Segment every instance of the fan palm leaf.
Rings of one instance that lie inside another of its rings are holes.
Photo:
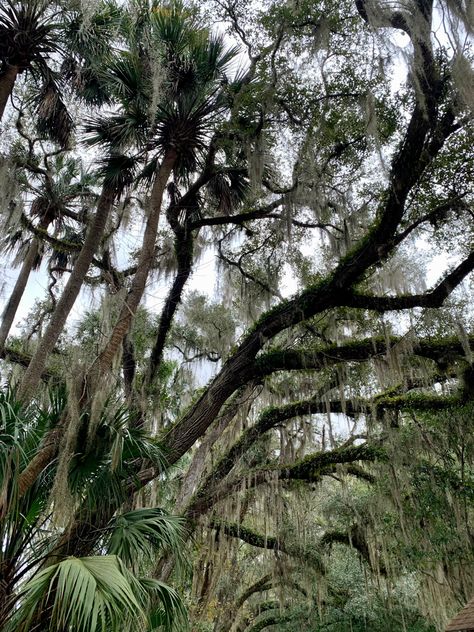
[[[3,115],[7,101],[13,89],[17,76],[26,71],[31,72],[36,78],[46,76],[48,72],[48,61],[52,55],[60,51],[59,25],[54,18],[54,13],[50,3],[43,0],[6,0],[0,4],[0,120]],[[59,102],[56,109],[59,113]]]
[[[124,629],[124,623],[133,618],[138,629],[143,628],[146,620],[146,616],[142,606],[144,600],[143,589],[117,556],[108,555],[85,558],[69,558],[43,569],[27,582],[21,593],[20,606],[10,622],[10,629],[19,632],[26,632],[34,622],[41,618],[47,611],[49,623],[48,629],[57,632],[67,629],[73,629],[79,632],[94,632]]]
[[[226,74],[234,63],[238,48],[227,47],[222,36],[211,36],[207,30],[200,27],[196,18],[178,2],[163,6],[154,5],[149,13],[139,14],[144,18],[128,25],[129,50],[118,54],[107,70],[108,87],[119,105],[119,110],[87,121],[85,126],[86,140],[89,144],[105,146],[109,151],[122,151],[133,146],[138,151],[156,152],[161,157],[171,150],[177,153],[175,175],[188,175],[195,170],[209,143],[211,131],[228,106],[223,85],[226,81]],[[155,104],[152,67],[158,58],[161,69],[159,100]],[[148,46],[137,43],[137,29]],[[154,155],[149,161],[157,162]]]
[[[183,519],[169,515],[160,509],[142,509],[122,514],[114,518],[109,527],[111,534],[107,544],[108,553],[118,555],[129,567],[133,568],[139,560],[145,558],[152,559],[153,553],[162,548],[177,554],[178,562],[184,563],[183,553],[185,530]]]
[[[177,592],[171,587],[158,580],[147,578],[143,579],[139,579],[140,584],[144,589],[152,606],[148,611],[148,623],[146,632],[158,632],[158,630],[175,630],[178,632],[182,632],[187,629],[187,613],[182,600]]]
[[[8,65],[18,67],[20,72],[29,69],[34,71],[45,66],[48,56],[60,50],[60,45],[56,36],[59,24],[51,19],[50,3],[43,0],[5,0],[0,8],[0,59],[3,66]]]

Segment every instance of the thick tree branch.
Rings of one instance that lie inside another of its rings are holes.
[[[248,221],[267,217],[284,203],[284,197],[281,197],[260,208],[247,212],[234,215],[227,215],[200,219],[195,221],[190,224],[190,229],[192,230],[207,226],[215,226],[232,224],[241,225]]]
[[[229,523],[217,521],[211,521],[209,526],[218,533],[223,533],[228,537],[237,538],[252,546],[273,551],[277,553],[283,553],[302,560],[311,564],[320,571],[325,572],[319,555],[312,550],[300,547],[296,545],[288,545],[283,541],[278,538],[259,534],[244,526],[233,523]]]
[[[357,461],[372,461],[385,458],[385,453],[379,446],[364,444],[355,446],[341,447],[330,451],[311,454],[295,464],[277,464],[249,471],[246,476],[240,475],[234,479],[225,482],[216,488],[206,490],[203,485],[200,493],[193,499],[188,508],[187,513],[188,517],[192,518],[207,512],[215,503],[235,492],[241,490],[242,486],[255,487],[269,482],[275,479],[283,481],[301,480],[317,484],[323,476],[334,474],[341,464],[352,464]],[[359,471],[354,468],[346,472],[355,476],[359,476]],[[368,480],[364,471],[361,478]]]
[[[391,336],[387,338],[378,337],[365,339],[343,345],[328,346],[324,348],[308,349],[287,349],[271,351],[258,356],[254,362],[252,373],[253,377],[263,377],[278,371],[309,370],[320,370],[329,366],[343,362],[362,362],[378,356],[388,355],[391,351],[401,353],[396,347],[405,341],[404,337]],[[413,341],[410,347],[410,354],[430,359],[444,365],[454,362],[465,357],[465,350],[461,341],[457,338],[447,338],[443,339],[422,339]],[[468,342],[474,346],[474,336],[468,336]]]
[[[354,293],[345,297],[343,306],[372,310],[380,312],[402,310],[417,307],[432,308],[441,307],[446,299],[459,284],[471,273],[474,268],[474,251],[460,264],[451,272],[432,290],[424,294],[412,295],[393,297],[380,297]]]

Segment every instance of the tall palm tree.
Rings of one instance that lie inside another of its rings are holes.
[[[48,357],[55,345],[61,333],[82,286],[94,256],[99,246],[116,199],[120,197],[124,189],[131,181],[130,168],[134,166],[128,157],[123,155],[113,155],[104,163],[102,189],[98,199],[96,211],[88,227],[85,239],[66,284],[53,312],[47,328],[39,342],[35,352],[23,376],[18,391],[18,397],[26,401],[34,392],[39,382]]]
[[[19,274],[3,312],[0,327],[0,356],[4,350],[4,346],[32,270],[39,266],[45,253],[48,249],[48,243],[43,240],[51,223],[55,226],[55,233],[61,230],[69,217],[79,219],[78,211],[94,199],[91,175],[81,172],[79,161],[60,154],[54,157],[52,162],[45,156],[45,168],[36,167],[35,171],[40,180],[29,185],[30,192],[34,195],[30,207],[30,218],[24,217],[23,223],[27,223],[28,239],[24,240],[24,227],[14,227],[6,243],[8,249],[18,248],[17,260],[22,261]],[[38,220],[36,225],[32,224],[34,219]],[[21,241],[19,249],[17,241]],[[35,231],[31,237],[31,230]]]
[[[229,83],[226,73],[238,53],[235,48],[226,48],[223,38],[211,36],[207,30],[200,28],[198,22],[177,3],[160,8],[155,2],[150,11],[135,22],[128,31],[130,50],[120,58],[112,69],[113,86],[121,103],[121,112],[91,122],[88,126],[90,143],[117,149],[133,141],[138,152],[147,151],[148,160],[143,170],[144,177],[152,174],[154,180],[149,199],[149,210],[135,276],[132,281],[127,297],[109,340],[98,360],[99,374],[107,371],[123,341],[142,298],[153,261],[158,226],[165,188],[172,174],[176,185],[189,182],[196,171],[205,169],[209,146],[217,125],[224,120],[228,105],[223,87]],[[156,98],[156,86],[153,82],[153,66],[159,63],[163,69],[159,89],[161,94]],[[141,45],[142,40],[149,43],[148,49]],[[156,50],[161,51],[160,57],[156,60]]]
[[[50,66],[51,58],[61,51],[60,27],[54,12],[60,10],[56,4],[42,0],[5,0],[0,7],[0,120],[3,115],[18,76],[28,71],[35,78],[35,82],[41,87],[36,97],[37,113],[45,131],[49,131],[51,136],[63,146],[67,146],[72,130],[72,122],[59,91],[55,75]]]
[[[200,28],[195,18],[177,4],[161,7],[155,3],[151,6],[141,5],[133,11],[124,11],[120,31],[117,35],[122,43],[122,50],[109,60],[107,71],[101,73],[111,99],[117,106],[112,113],[93,118],[86,126],[89,143],[106,149],[104,188],[99,198],[96,214],[90,226],[81,251],[61,297],[20,385],[18,397],[26,399],[36,388],[47,359],[63,328],[102,236],[111,210],[126,181],[130,185],[133,171],[144,165],[142,176],[153,180],[149,198],[149,210],[136,272],[124,305],[110,338],[98,361],[99,372],[106,371],[121,345],[142,297],[154,256],[157,230],[165,188],[172,173],[177,182],[186,182],[197,168],[205,162],[206,147],[217,122],[223,120],[228,107],[224,85],[229,84],[224,74],[236,56],[236,49],[226,49],[222,38],[210,36],[207,30]],[[156,89],[156,75],[159,79],[160,95]]]

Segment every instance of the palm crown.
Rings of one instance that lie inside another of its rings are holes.
[[[91,144],[103,145],[112,153],[133,149],[145,162],[144,175],[154,172],[159,158],[171,150],[176,151],[175,175],[181,177],[194,171],[201,162],[219,117],[223,117],[228,103],[223,86],[228,83],[227,73],[236,56],[236,48],[226,48],[222,37],[210,35],[208,31],[199,27],[197,20],[191,16],[177,3],[163,8],[154,4],[148,12],[133,23],[129,20],[122,25],[122,35],[128,42],[128,49],[117,54],[107,73],[108,86],[118,105],[118,110],[89,120],[86,125],[87,140]]]

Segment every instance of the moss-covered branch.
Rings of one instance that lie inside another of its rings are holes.
[[[254,363],[254,370],[257,375],[265,376],[277,371],[308,370],[320,370],[329,366],[343,362],[361,362],[393,352],[400,352],[396,347],[405,340],[400,337],[392,336],[388,338],[384,337],[368,338],[343,345],[336,345],[311,349],[279,349],[265,353],[257,357]],[[430,359],[442,365],[446,365],[465,358],[465,350],[461,341],[457,338],[451,337],[438,339],[423,339],[413,342],[409,350],[409,354]],[[467,341],[474,347],[474,336],[470,336]]]
[[[349,401],[343,406],[341,402],[321,402],[317,396],[310,399],[296,402],[283,406],[272,407],[263,411],[255,424],[244,432],[240,438],[219,461],[201,485],[196,495],[197,498],[207,495],[231,470],[238,461],[255,442],[264,434],[283,422],[296,417],[312,414],[332,412],[352,414],[356,413],[356,407]]]
[[[348,463],[352,463],[356,461],[369,461],[369,462],[386,458],[385,451],[379,446],[369,445],[365,443],[360,445],[347,447],[338,448],[325,452],[319,452],[309,455],[297,463],[287,467],[283,467],[280,472],[280,479],[286,479],[316,481],[320,480],[321,476],[329,472],[327,468],[336,465]]]
[[[31,355],[9,347],[5,347],[0,353],[0,358],[4,359],[9,362],[25,367],[29,367],[28,366],[31,360]],[[53,378],[59,379],[59,375],[51,369],[45,369],[42,373],[42,379],[47,381]]]
[[[260,632],[266,628],[276,625],[286,623],[292,619],[292,615],[285,615],[281,614],[280,610],[276,610],[275,612],[270,614],[259,620],[250,627],[246,628],[246,632]]]
[[[266,574],[258,580],[244,591],[236,601],[235,604],[235,611],[239,610],[248,599],[254,594],[258,592],[262,592],[271,588],[272,582],[272,578],[271,574]]]
[[[453,288],[458,286],[461,282],[474,268],[474,251],[460,264],[451,272],[433,289],[423,294],[399,296],[395,297],[385,297],[366,295],[355,293],[347,297],[344,303],[345,307],[354,307],[381,312],[410,309],[414,307],[435,308],[440,307],[452,291]]]
[[[278,538],[270,536],[263,535],[239,524],[216,521],[211,521],[209,526],[217,532],[232,538],[237,538],[250,545],[256,547],[286,554],[309,563],[319,571],[324,573],[324,569],[320,557],[313,548],[300,546],[286,543]]]
[[[345,472],[373,483],[373,476],[358,468],[350,467],[357,461],[366,461],[370,462],[386,458],[384,451],[380,446],[373,446],[366,444],[337,448],[331,451],[314,453],[293,464],[277,464],[249,471],[245,476],[241,474],[237,477],[209,490],[202,486],[202,492],[194,498],[188,507],[187,514],[190,518],[201,515],[210,509],[216,502],[240,489],[244,483],[249,487],[256,487],[275,479],[284,481],[299,480],[315,483],[319,482],[323,476],[332,475],[338,471],[340,465],[351,464]]]
[[[401,395],[388,396],[379,398],[374,401],[375,408],[380,411],[385,410],[393,410],[410,412],[411,411],[434,411],[445,410],[462,403],[459,396],[442,396],[418,392]]]

